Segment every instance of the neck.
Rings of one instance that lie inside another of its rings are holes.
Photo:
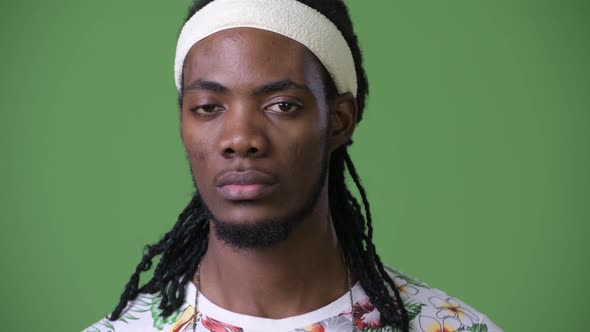
[[[329,213],[327,198],[320,198],[315,209],[285,241],[267,248],[255,249],[237,249],[216,238],[213,223],[210,223],[210,237],[207,251],[201,263],[198,284],[200,292],[218,306],[237,313],[253,316],[277,319],[298,315],[312,311],[330,303],[344,294],[349,289],[349,280],[341,249]]]

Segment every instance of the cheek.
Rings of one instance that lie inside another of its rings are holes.
[[[319,169],[323,157],[324,157],[326,143],[326,129],[316,128],[316,130],[307,131],[299,135],[296,139],[292,140],[285,151],[287,159],[289,163],[287,167],[291,173],[310,175],[314,173],[312,170]]]
[[[200,131],[189,124],[182,122],[181,125],[181,138],[186,152],[191,163],[191,167],[195,168],[206,161],[211,153],[211,147],[213,146],[213,142],[205,136],[197,134],[203,131]]]

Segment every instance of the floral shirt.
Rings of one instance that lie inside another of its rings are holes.
[[[345,294],[335,301],[319,309],[302,315],[281,319],[272,319],[249,316],[228,311],[216,305],[199,293],[197,310],[193,307],[196,292],[195,285],[188,283],[185,302],[173,315],[164,318],[160,316],[161,311],[158,307],[161,297],[156,294],[143,294],[130,303],[120,318],[114,322],[104,318],[82,332],[192,332],[196,320],[196,332],[276,332],[280,331],[299,332],[346,332],[350,331],[377,332],[394,331],[389,327],[383,327],[380,322],[380,314],[370,301],[358,282],[351,290],[353,307],[351,308],[350,292]],[[452,332],[459,331],[482,332],[499,332],[503,331],[485,316],[463,302],[448,295],[394,269],[387,268],[401,295],[410,318],[410,331],[431,332]]]

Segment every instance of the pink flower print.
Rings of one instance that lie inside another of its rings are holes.
[[[461,326],[461,322],[456,319],[452,317],[448,317],[440,321],[435,318],[426,316],[420,316],[420,327],[423,332],[451,332],[458,331]]]
[[[208,329],[209,331],[214,332],[243,332],[243,329],[239,327],[228,324],[222,322],[206,316],[203,316],[201,321],[204,327]]]
[[[455,299],[449,297],[445,301],[437,297],[432,297],[428,300],[434,305],[435,308],[439,309],[436,315],[438,318],[442,318],[451,317],[458,319],[463,325],[468,326],[473,325],[473,322],[478,320],[475,314],[470,310],[461,306]]]
[[[370,301],[368,297],[359,301],[354,304],[353,309],[353,319],[356,326],[361,330],[365,328],[374,329],[380,327],[380,313],[374,305]]]
[[[394,277],[394,282],[397,287],[397,288],[401,295],[407,295],[405,296],[415,295],[419,292],[417,288],[411,285],[405,280],[401,278],[397,277]]]
[[[324,326],[320,323],[314,323],[314,324],[309,326],[305,328],[305,331],[312,332],[325,332]]]

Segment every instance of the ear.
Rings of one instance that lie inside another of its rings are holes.
[[[329,140],[330,142],[330,149],[332,152],[349,141],[356,127],[358,107],[357,104],[356,99],[350,92],[339,95],[335,98],[331,105],[330,110],[331,131]]]

